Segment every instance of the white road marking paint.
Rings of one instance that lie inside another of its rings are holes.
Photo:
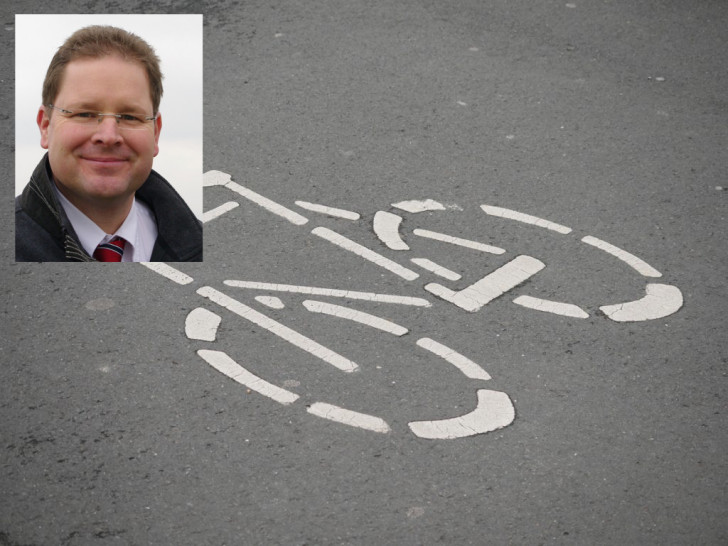
[[[421,237],[432,239],[456,245],[498,255],[505,253],[504,249],[497,247],[440,233],[422,229],[414,229],[413,233]]]
[[[201,357],[217,370],[237,382],[258,393],[284,405],[288,405],[294,402],[300,397],[296,394],[272,384],[257,376],[245,369],[232,359],[224,352],[209,350],[198,350],[197,353]]]
[[[403,201],[401,202],[392,204],[393,207],[412,213],[417,213],[427,211],[446,210],[446,207],[440,203],[430,199],[422,201],[418,200]]]
[[[140,262],[142,265],[176,283],[183,285],[192,283],[194,279],[178,270],[162,262]]]
[[[373,220],[373,230],[376,236],[392,250],[409,250],[409,246],[404,242],[399,234],[399,228],[402,221],[402,217],[385,211],[377,211]]]
[[[436,283],[426,284],[425,289],[433,294],[470,312],[478,311],[481,307],[525,281],[546,266],[541,261],[529,256],[521,255],[496,270],[475,283],[457,292]]]
[[[412,422],[407,425],[417,437],[428,439],[455,439],[493,431],[506,426],[513,422],[515,415],[515,410],[509,396],[503,392],[480,389],[477,393],[478,401],[476,409],[465,415],[455,418],[431,421]]]
[[[205,297],[247,320],[263,328],[337,368],[345,372],[352,372],[358,370],[358,365],[350,360],[323,346],[311,339],[222,293],[209,286],[205,286],[197,290],[198,294]]]
[[[461,275],[444,267],[443,267],[428,259],[424,258],[412,258],[411,261],[424,269],[449,280],[456,281],[461,279]]]
[[[304,201],[295,201],[295,204],[302,208],[310,211],[324,214],[329,216],[356,221],[360,219],[360,214],[355,212],[342,209],[325,206]]]
[[[388,320],[364,312],[333,304],[311,300],[305,300],[303,304],[305,308],[312,312],[325,314],[348,320],[354,321],[397,336],[401,336],[407,333],[408,329]]]
[[[637,271],[644,276],[649,277],[662,277],[661,273],[639,258],[609,243],[591,236],[587,236],[581,239],[583,242],[600,249],[616,257]]]
[[[561,234],[568,234],[572,232],[571,228],[534,216],[526,214],[513,210],[494,206],[484,205],[480,205],[483,211],[490,215],[518,221],[540,227],[557,232]]]
[[[225,186],[242,196],[272,213],[282,217],[295,225],[303,225],[307,223],[308,219],[301,215],[235,182],[230,181]]]
[[[425,299],[412,297],[352,291],[347,290],[280,284],[233,280],[225,280],[224,284],[234,287],[305,294],[310,295],[325,296],[368,301],[380,303],[389,303],[407,305],[422,307],[430,307],[431,303]]]
[[[203,223],[208,222],[230,211],[239,206],[239,203],[233,201],[229,201],[219,206],[204,213],[202,219]]]
[[[472,379],[487,380],[492,378],[481,366],[454,350],[444,345],[429,338],[421,338],[415,343],[419,346],[439,356],[456,367],[467,377]]]
[[[390,427],[385,421],[378,417],[357,412],[326,403],[318,402],[313,404],[307,409],[308,413],[339,423],[380,433],[387,433],[391,431]]]
[[[516,418],[513,405],[507,393],[479,389],[476,409],[460,417],[408,423],[412,432],[422,438],[451,439],[485,433],[509,425]],[[526,256],[519,256],[507,264],[460,291],[455,291],[435,283],[425,286],[428,291],[472,313],[517,286],[545,267],[539,260]],[[297,332],[206,285],[196,292],[339,369],[349,372],[357,370],[356,364]],[[645,297],[635,301],[600,307],[610,319],[617,321],[636,321],[660,318],[676,312],[683,304],[682,294],[675,286],[648,284]],[[198,354],[215,368],[247,387],[283,404],[289,404],[300,398],[296,394],[271,384],[247,371],[223,352],[199,350]],[[430,307],[430,301],[418,298],[321,288],[238,281],[224,281],[226,285],[263,290],[269,290]],[[268,210],[297,225],[306,224],[309,219],[232,181],[230,175],[215,170],[204,174],[203,186],[224,186]],[[400,336],[408,332],[406,328],[375,315],[320,301],[306,300],[302,303],[308,310],[354,321]],[[419,274],[333,231],[319,226],[311,232],[408,280],[417,279]],[[307,409],[311,414],[347,425],[383,433],[390,432],[389,424],[377,417],[318,402]],[[457,352],[429,338],[421,338],[415,343],[455,366],[469,379],[489,380],[490,376],[481,366]],[[402,217],[388,212],[380,211],[375,214],[373,226],[375,235],[392,250],[410,250],[400,234]],[[185,330],[188,338],[214,342],[221,316],[198,307],[187,315]],[[512,301],[524,307],[566,316],[586,318],[589,314],[575,305],[521,295]],[[487,214],[530,224],[562,234],[571,233],[571,228],[509,209],[482,205],[482,210]],[[647,277],[661,277],[660,273],[638,258],[610,244],[590,236],[581,240],[615,256]],[[505,254],[505,249],[422,229],[414,229],[415,235],[495,254]],[[297,200],[296,205],[309,211],[350,220],[358,220],[362,217],[355,212]],[[460,208],[428,200],[422,201],[404,201],[391,206],[412,213]],[[452,281],[461,280],[461,275],[424,258],[412,258],[412,263]],[[143,263],[147,267],[180,284],[190,283],[194,279],[165,264]],[[209,222],[240,205],[232,201],[204,213],[203,222]],[[277,309],[284,308],[283,302],[275,296],[256,296],[257,302]],[[298,385],[297,381],[290,380],[283,383],[284,387]]]
[[[185,333],[188,338],[203,341],[215,341],[218,327],[221,321],[220,316],[206,309],[198,307],[192,310],[185,319]]]
[[[225,185],[231,181],[231,175],[220,171],[214,170],[203,173],[203,187],[207,187],[219,185]]]
[[[255,300],[264,305],[270,308],[277,309],[282,309],[286,307],[280,298],[273,296],[256,296]]]
[[[588,318],[589,314],[576,305],[537,298],[525,295],[517,297],[512,301],[516,304],[528,308],[536,310],[564,316],[579,318]]]
[[[612,320],[619,322],[625,322],[651,320],[662,318],[676,312],[683,304],[682,292],[675,286],[660,284],[647,284],[646,289],[646,296],[638,300],[619,304],[603,306],[599,308]]]
[[[371,250],[327,228],[321,227],[312,229],[312,233],[326,240],[367,260],[407,280],[413,280],[419,277],[419,274],[402,266],[378,253]]]

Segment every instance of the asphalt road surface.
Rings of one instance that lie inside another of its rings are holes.
[[[142,265],[13,264],[12,227],[2,238],[2,313],[0,545],[166,544],[362,544],[728,544],[726,450],[727,173],[728,3],[713,1],[465,1],[325,2],[246,2],[172,3],[60,2],[55,12],[203,11],[205,38],[205,262],[156,271]],[[4,129],[1,158],[5,172],[12,172],[13,14],[49,10],[39,1],[3,6],[2,55]],[[13,226],[11,199],[1,207],[5,227]]]

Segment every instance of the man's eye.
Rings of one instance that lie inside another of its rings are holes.
[[[120,117],[121,121],[131,123],[141,123],[144,121],[142,117],[138,115],[132,114],[120,114]]]
[[[76,112],[70,115],[72,116],[70,117],[85,120],[89,119],[90,120],[95,119],[97,118],[97,114],[93,112]]]

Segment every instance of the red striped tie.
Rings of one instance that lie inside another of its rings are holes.
[[[93,255],[96,260],[102,262],[121,262],[125,244],[125,240],[119,237],[116,237],[105,243],[98,245]]]

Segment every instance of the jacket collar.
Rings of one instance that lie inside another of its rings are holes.
[[[29,182],[21,195],[20,200],[23,210],[48,232],[64,249],[66,259],[70,261],[96,261],[87,254],[78,241],[77,236],[63,209],[58,202],[52,187],[51,174],[47,152],[32,174]]]

